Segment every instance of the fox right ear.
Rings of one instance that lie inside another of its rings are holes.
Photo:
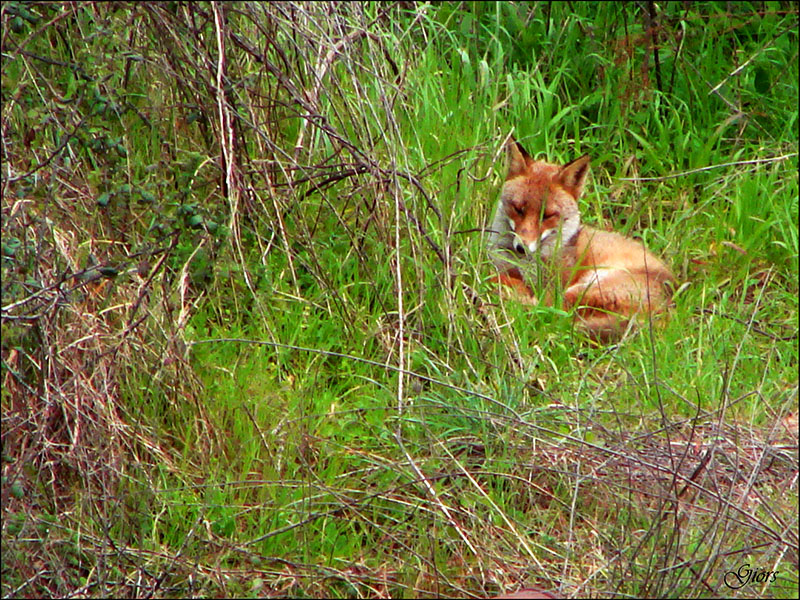
[[[580,197],[589,171],[590,158],[589,155],[584,155],[562,167],[557,177],[558,182],[572,194],[576,198]]]
[[[508,158],[508,170],[507,179],[509,179],[524,174],[527,168],[527,164],[531,158],[523,147],[511,136],[506,146]]]

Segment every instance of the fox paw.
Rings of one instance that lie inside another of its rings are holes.
[[[527,305],[533,305],[539,302],[531,290],[520,277],[516,277],[508,274],[502,274],[493,278],[492,281],[500,284],[500,295],[505,300],[514,300]]]

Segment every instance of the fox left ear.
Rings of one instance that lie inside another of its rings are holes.
[[[558,180],[564,188],[568,190],[577,199],[581,194],[589,171],[590,163],[590,159],[589,155],[585,155],[562,167],[558,175]]]
[[[527,170],[527,166],[531,158],[525,149],[511,136],[506,146],[508,161],[508,166],[507,181],[517,176],[525,174]]]

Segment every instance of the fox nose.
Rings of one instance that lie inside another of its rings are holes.
[[[514,243],[514,249],[518,254],[523,255],[526,253],[526,249],[524,244],[519,238],[515,238]]]

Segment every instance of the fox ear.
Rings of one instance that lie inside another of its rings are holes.
[[[585,155],[563,166],[558,174],[557,179],[561,185],[573,195],[577,199],[581,194],[589,171],[590,159],[589,155]]]
[[[510,137],[506,147],[508,158],[508,170],[507,179],[509,179],[524,174],[527,169],[527,164],[531,159],[527,152],[513,137]]]

